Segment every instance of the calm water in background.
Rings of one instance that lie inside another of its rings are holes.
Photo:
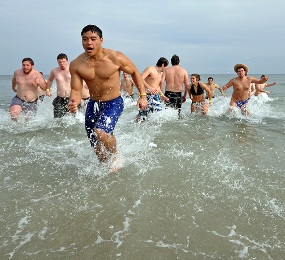
[[[248,106],[253,116],[245,117],[238,112],[231,114],[227,113],[231,90],[226,91],[226,98],[221,97],[218,90],[208,117],[189,113],[190,100],[183,104],[182,118],[177,120],[177,111],[167,109],[151,116],[148,122],[140,124],[133,123],[133,119],[137,113],[134,101],[125,100],[125,109],[115,129],[120,156],[124,159],[124,167],[116,174],[109,173],[107,168],[100,166],[90,147],[84,128],[84,115],[68,116],[57,120],[53,118],[52,98],[47,98],[41,103],[36,117],[28,122],[11,123],[7,110],[14,94],[11,88],[11,76],[0,76],[0,137],[1,141],[0,166],[1,226],[0,259],[161,259],[283,259],[285,252],[285,166],[284,158],[285,137],[285,75],[269,75],[269,83],[276,81],[278,85],[268,88],[271,92],[270,96],[253,97]],[[221,86],[236,75],[203,75],[202,79],[205,83],[208,76],[214,76],[215,82]]]

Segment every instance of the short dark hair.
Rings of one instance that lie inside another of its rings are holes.
[[[261,75],[261,78],[267,77],[264,75],[265,74]]]
[[[33,59],[29,58],[25,58],[22,60],[22,64],[24,61],[28,61],[31,65],[34,65],[34,63]]]
[[[213,77],[208,77],[208,80],[212,79],[213,81]]]
[[[59,55],[58,53],[57,60],[60,59],[64,59],[68,60],[68,58],[66,54],[62,53],[60,53]]]
[[[97,34],[101,39],[103,36],[103,34],[101,29],[95,25],[88,25],[84,27],[81,32],[81,36],[83,36],[83,34],[89,31],[94,32],[92,33],[97,33]]]
[[[162,57],[160,58],[159,59],[156,64],[157,67],[162,67],[163,64],[165,68],[167,65],[168,67],[169,62],[166,58]]]
[[[178,56],[175,54],[174,54],[171,59],[171,64],[174,65],[178,65],[180,62],[179,56]]]

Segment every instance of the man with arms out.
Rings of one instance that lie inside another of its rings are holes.
[[[88,25],[83,28],[81,33],[82,39],[82,44],[85,51],[70,63],[71,81],[71,92],[70,101],[68,105],[70,112],[76,113],[77,108],[81,101],[83,79],[89,88],[90,95],[90,99],[87,106],[85,117],[85,128],[92,147],[94,147],[96,154],[101,163],[113,157],[113,170],[116,171],[116,155],[117,151],[116,144],[116,139],[113,133],[117,121],[123,110],[124,106],[123,100],[120,94],[120,72],[121,70],[131,75],[134,82],[138,89],[140,96],[137,105],[142,109],[147,109],[147,104],[146,95],[143,81],[139,72],[131,60],[122,53],[108,49],[102,47],[103,41],[103,37],[101,29],[94,25]]]
[[[31,112],[35,114],[37,110],[38,91],[37,89],[39,85],[42,90],[46,90],[47,85],[45,80],[42,74],[36,70],[33,69],[34,65],[34,61],[30,58],[24,58],[22,61],[22,69],[15,70],[12,80],[12,88],[15,93],[16,91],[16,96],[12,100],[9,110],[11,117],[11,119],[17,121],[18,118],[21,112],[28,113],[26,112]]]
[[[164,69],[168,66],[168,62],[169,63],[167,59],[163,57],[162,57],[157,61],[156,66],[150,66],[145,69],[142,74],[142,78],[144,82],[145,87],[147,94],[148,108],[145,110],[140,110],[139,112],[138,119],[140,119],[145,120],[149,112],[157,111],[161,111],[162,109],[161,100],[168,101],[170,100],[166,97],[165,97],[161,90],[163,82],[162,81],[162,76]]]
[[[123,91],[126,97],[130,97],[133,98],[134,96],[133,88],[135,85],[132,79],[133,78],[129,78],[128,73],[124,72],[123,73],[123,79],[121,80],[120,91]]]
[[[213,77],[208,77],[208,82],[204,84],[206,84],[209,88],[213,99],[215,96],[215,89],[219,89],[220,92],[223,97],[224,95],[222,88],[220,87],[215,83],[214,82]],[[206,99],[208,99],[208,95],[206,95]]]
[[[223,90],[225,91],[232,86],[233,86],[233,91],[230,103],[229,105],[232,107],[239,107],[241,110],[242,114],[248,115],[249,114],[247,110],[246,109],[246,104],[248,103],[250,96],[249,97],[250,89],[250,84],[253,83],[258,84],[262,84],[266,82],[267,78],[265,77],[259,80],[259,79],[252,77],[247,76],[248,71],[248,67],[246,65],[242,64],[236,64],[234,67],[234,71],[236,72],[238,76],[237,77],[230,80],[227,84],[223,86]]]
[[[57,95],[55,99],[53,100],[54,112],[54,117],[57,118],[63,117],[69,110],[68,111],[68,106],[69,98],[71,90],[70,83],[71,76],[69,70],[68,58],[66,54],[62,53],[61,53],[57,56],[57,60],[59,67],[54,68],[50,73],[49,80],[48,78],[47,84],[49,93],[46,94],[50,96],[52,95],[52,94],[50,90],[51,87],[54,79],[56,79],[56,87]]]
[[[264,89],[265,87],[269,87],[277,84],[275,83],[277,82],[274,82],[270,84],[265,83],[261,84],[255,84],[255,96],[261,95],[263,93],[270,94],[270,92],[269,91],[265,91]],[[261,75],[261,79],[262,79],[267,76],[264,75]]]
[[[182,97],[183,85],[184,83],[184,96],[186,97],[187,86],[189,85],[188,75],[187,71],[183,68],[179,66],[180,60],[178,56],[177,55],[173,55],[171,59],[171,62],[172,66],[165,69],[162,78],[162,82],[166,81],[165,91],[165,95],[169,100],[170,101],[165,104],[176,109],[178,109],[178,115],[180,116],[181,107],[182,101]]]

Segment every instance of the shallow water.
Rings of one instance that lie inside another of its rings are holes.
[[[99,164],[91,149],[84,130],[84,116],[80,114],[53,120],[51,98],[47,98],[41,103],[36,117],[27,122],[12,123],[6,113],[13,94],[7,90],[2,96],[0,114],[1,152],[0,158],[1,198],[1,236],[0,253],[1,259],[182,259],[283,259],[285,251],[285,205],[284,136],[285,130],[284,85],[280,83],[272,88],[270,96],[252,97],[248,107],[253,115],[249,117],[242,116],[238,110],[231,113],[227,113],[230,91],[225,99],[217,95],[207,117],[189,113],[190,101],[183,104],[181,120],[177,116],[177,111],[167,109],[152,115],[146,123],[134,123],[137,112],[134,101],[125,100],[125,109],[115,129],[120,157],[124,162],[124,166],[117,174],[109,173],[108,167]],[[228,75],[216,75],[215,79],[218,84],[226,83]],[[285,75],[272,75],[270,79],[284,83]]]

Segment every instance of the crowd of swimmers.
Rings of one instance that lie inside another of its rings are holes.
[[[30,58],[23,58],[22,63],[22,68],[15,71],[12,80],[12,89],[16,94],[11,103],[9,110],[12,120],[17,120],[21,114],[27,111],[36,113],[38,99],[53,95],[51,87],[55,78],[56,84],[56,93],[52,103],[54,108],[54,117],[59,118],[68,113],[75,113],[81,109],[85,112],[85,127],[88,138],[100,162],[111,162],[111,171],[117,171],[120,167],[117,152],[116,139],[113,133],[116,124],[124,108],[124,100],[122,96],[134,98],[134,86],[138,91],[137,106],[140,110],[136,120],[145,120],[151,112],[161,111],[163,107],[162,102],[167,106],[177,110],[180,117],[181,106],[188,96],[191,100],[191,112],[199,112],[206,114],[218,88],[222,96],[228,88],[233,87],[233,91],[229,106],[241,108],[242,113],[247,114],[246,106],[252,94],[258,95],[264,92],[269,93],[263,89],[277,83],[265,84],[268,79],[264,74],[258,79],[247,75],[248,67],[243,64],[236,64],[233,69],[238,75],[221,88],[214,81],[210,76],[207,83],[202,83],[199,74],[191,74],[190,80],[186,69],[180,66],[180,58],[176,55],[171,56],[171,66],[166,58],[162,57],[158,59],[156,65],[150,66],[140,73],[133,62],[121,52],[103,48],[103,35],[101,29],[95,25],[86,25],[81,32],[82,44],[84,51],[69,64],[67,55],[61,52],[57,57],[58,67],[52,69],[47,82],[41,72],[34,69],[34,61]],[[121,72],[123,72],[123,76],[121,80]]]

